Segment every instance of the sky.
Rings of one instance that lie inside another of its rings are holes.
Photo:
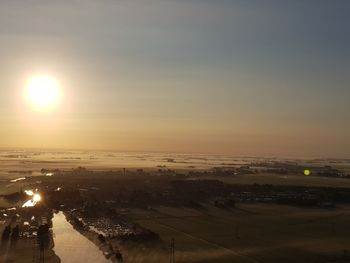
[[[287,0],[231,0],[139,0],[76,0],[68,1],[1,0],[0,5],[0,148],[45,148],[100,149],[123,151],[196,152],[241,155],[262,155],[312,157],[350,157],[350,2],[346,0],[307,0],[303,1]],[[43,112],[34,111],[23,98],[28,79],[39,74],[51,76],[57,81],[63,97],[54,110]]]

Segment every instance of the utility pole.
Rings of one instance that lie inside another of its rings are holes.
[[[40,252],[39,261],[40,263],[44,263],[44,257],[45,259],[44,254],[44,246],[40,246]]]
[[[175,263],[175,239],[173,238],[171,238],[170,249],[170,263]]]
[[[33,240],[33,252],[32,263],[36,263],[37,262],[37,258],[38,242],[36,238]]]

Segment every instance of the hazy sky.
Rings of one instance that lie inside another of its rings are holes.
[[[229,153],[233,154],[350,157],[350,1],[324,0],[304,1],[256,0],[173,0],[163,1],[101,0],[61,1],[1,0],[0,5],[0,147],[34,147],[164,151]],[[34,74],[47,74],[57,79],[63,92],[63,100],[58,108],[51,112],[34,112],[23,99],[26,80]]]

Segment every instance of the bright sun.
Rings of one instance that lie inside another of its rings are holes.
[[[49,110],[55,107],[58,103],[60,99],[60,91],[58,86],[58,82],[54,78],[44,75],[37,75],[30,78],[27,84],[26,89],[25,96],[27,100],[35,110]]]

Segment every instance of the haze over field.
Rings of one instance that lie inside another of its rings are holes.
[[[192,1],[19,1],[5,0],[0,2],[0,147],[102,149],[136,151],[201,152],[247,155],[275,155],[294,156],[349,157],[350,137],[349,79],[350,57],[349,2],[344,0],[328,1]],[[27,95],[25,90],[33,76],[38,78],[34,81],[34,88]],[[51,87],[45,98],[39,96],[42,85]]]

